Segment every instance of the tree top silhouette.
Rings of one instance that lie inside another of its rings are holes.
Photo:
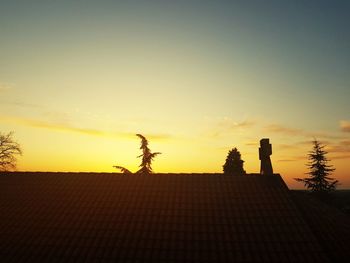
[[[141,158],[142,158],[141,164],[139,165],[140,169],[134,174],[150,174],[153,172],[152,167],[152,162],[155,157],[160,154],[162,153],[158,152],[154,152],[153,154],[148,146],[149,143],[145,136],[144,136],[140,134],[136,134],[136,136],[140,138],[141,140],[140,150],[142,150],[142,154],[136,157]],[[117,166],[112,166],[114,167],[121,170],[124,174],[132,174],[132,172],[124,167],[115,165]]]
[[[237,148],[232,148],[234,149],[230,150],[228,154],[224,165],[223,166],[223,171],[225,175],[242,175],[246,174],[245,170],[243,169],[243,165],[244,161],[242,160],[241,159],[241,155]]]
[[[5,171],[13,169],[15,169],[17,160],[15,156],[16,155],[21,155],[22,151],[20,145],[15,141],[12,139],[14,133],[12,132],[6,133],[8,134],[2,134],[0,131],[0,171]]]
[[[302,178],[294,178],[296,181],[303,182],[307,189],[311,190],[312,192],[320,194],[327,193],[331,192],[335,190],[338,184],[338,180],[330,177],[334,170],[333,166],[328,164],[329,160],[326,156],[329,153],[323,149],[326,147],[322,143],[315,139],[312,143],[313,143],[313,148],[308,154],[308,158],[309,162],[306,164],[309,170],[306,174],[310,177]]]

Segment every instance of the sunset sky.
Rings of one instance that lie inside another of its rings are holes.
[[[270,138],[273,148],[272,160],[274,171],[280,173],[291,188],[302,187],[300,183],[294,182],[293,177],[304,177],[307,152],[312,148],[310,141],[316,138],[327,145],[331,162],[336,168],[334,175],[342,184],[339,188],[350,188],[350,43],[350,1],[139,1],[30,1],[0,0],[0,133],[15,131],[14,136],[23,148],[23,156],[18,158],[18,170],[39,171],[77,171],[114,172],[112,165],[122,165],[134,171],[138,170],[139,140],[134,134],[141,133],[149,139],[151,150],[163,152],[154,162],[154,172],[221,172],[228,150],[236,146],[241,153],[247,172],[259,172],[258,146],[260,138]]]

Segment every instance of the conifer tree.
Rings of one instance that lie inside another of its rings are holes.
[[[151,165],[154,158],[156,156],[162,153],[158,152],[156,152],[152,153],[148,146],[148,141],[144,136],[140,134],[136,134],[141,140],[141,144],[140,149],[142,150],[142,154],[138,156],[139,158],[142,157],[142,161],[139,167],[142,167],[135,173],[140,174],[148,174],[152,173],[152,169]]]
[[[138,156],[138,158],[142,158],[141,164],[138,166],[141,167],[135,174],[151,174],[152,172],[152,167],[151,167],[154,157],[162,153],[156,152],[152,153],[148,146],[148,141],[144,136],[140,134],[136,134],[141,140],[141,144],[140,149],[142,150],[142,154]],[[124,174],[132,174],[132,172],[126,168],[121,166],[115,165],[117,166],[112,166],[120,170]]]
[[[328,193],[335,190],[339,181],[330,177],[334,170],[333,166],[328,164],[329,160],[326,156],[328,152],[324,150],[325,146],[317,140],[313,140],[313,148],[308,154],[308,158],[309,162],[306,164],[309,170],[306,174],[310,175],[305,178],[295,178],[296,181],[303,182],[307,189],[313,192],[318,193]]]
[[[223,171],[225,175],[242,175],[246,174],[245,170],[243,168],[243,164],[244,162],[245,161],[241,160],[241,155],[237,148],[233,148],[233,149],[229,151],[225,164],[223,166]]]

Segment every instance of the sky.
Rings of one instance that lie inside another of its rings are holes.
[[[113,165],[122,165],[133,171],[138,170],[139,140],[134,134],[141,133],[149,139],[151,150],[162,152],[155,160],[153,167],[155,172],[221,172],[229,150],[236,146],[241,153],[247,173],[259,173],[260,165],[258,151],[260,138],[270,138],[273,150],[271,158],[275,173],[280,173],[290,188],[303,188],[293,178],[306,176],[307,153],[312,149],[311,140],[316,139],[325,144],[330,162],[336,169],[333,176],[341,182],[340,188],[350,188],[349,162],[350,158],[350,64],[350,1],[185,1],[32,1],[0,0],[0,133],[14,132],[14,137],[22,147],[23,155],[18,158],[17,170],[30,171],[115,172]]]

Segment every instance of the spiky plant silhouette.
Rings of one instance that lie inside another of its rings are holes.
[[[132,172],[124,167],[120,166],[112,166],[118,169],[120,169],[123,174],[132,174]]]
[[[313,146],[312,150],[308,152],[308,157],[309,163],[308,161],[307,165],[310,171],[306,173],[310,176],[306,178],[293,178],[299,182],[303,182],[307,189],[314,193],[319,194],[326,194],[336,190],[336,188],[339,182],[330,176],[335,169],[333,166],[328,164],[329,160],[326,156],[328,152],[324,150],[325,147],[326,146],[317,140],[312,141]]]
[[[142,154],[138,156],[138,158],[142,158],[141,164],[139,165],[140,169],[134,174],[151,174],[153,171],[151,166],[153,160],[157,155],[161,154],[160,152],[156,152],[152,153],[148,146],[148,140],[144,136],[140,134],[136,134],[141,140],[141,144],[140,149],[142,150]],[[121,170],[122,173],[127,174],[132,174],[132,172],[126,168],[121,166],[112,166],[114,167],[120,170]]]
[[[158,152],[156,152],[152,153],[148,146],[148,141],[144,136],[140,134],[136,134],[141,140],[141,144],[140,149],[142,150],[142,154],[138,156],[138,158],[142,158],[142,163],[138,166],[141,167],[136,173],[145,173],[147,174],[152,173],[152,169],[151,165],[154,158],[156,156],[162,153]]]

